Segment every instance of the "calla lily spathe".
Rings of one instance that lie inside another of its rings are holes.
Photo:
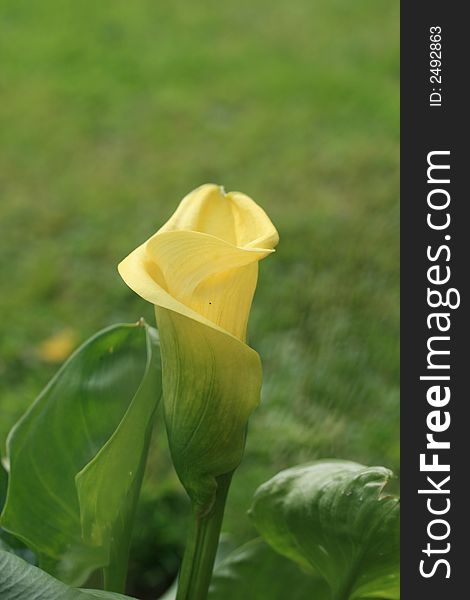
[[[209,509],[214,499],[217,477],[234,470],[242,459],[247,419],[258,403],[261,384],[261,367],[258,354],[245,343],[247,324],[258,275],[258,262],[272,252],[278,241],[277,231],[264,211],[250,197],[238,192],[225,193],[219,186],[208,184],[196,189],[184,198],[171,218],[155,234],[120,263],[119,272],[129,287],[155,306],[161,341],[163,380],[164,412],[172,456],[178,475],[193,501],[203,510]]]

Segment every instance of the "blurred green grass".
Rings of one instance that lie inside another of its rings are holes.
[[[277,226],[282,240],[276,254],[263,262],[250,325],[250,342],[261,354],[264,366],[263,404],[251,420],[245,459],[234,480],[224,527],[240,540],[251,536],[251,527],[244,515],[255,487],[284,467],[321,457],[338,457],[399,468],[398,411],[399,358],[398,183],[399,104],[398,3],[387,0],[321,0],[157,3],[149,0],[63,3],[54,0],[32,3],[5,0],[0,7],[0,53],[2,57],[0,128],[2,135],[0,162],[0,269],[2,275],[0,361],[0,440],[57,368],[41,359],[36,349],[54,333],[71,328],[80,340],[112,322],[133,321],[142,316],[153,323],[152,308],[128,290],[116,273],[116,263],[165,221],[186,192],[209,180],[248,193],[265,208]],[[141,512],[146,515],[161,495],[180,492],[155,448]],[[149,529],[178,547],[178,527],[163,536],[160,518]],[[145,535],[139,521],[137,540]]]

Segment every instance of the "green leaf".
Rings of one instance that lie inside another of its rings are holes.
[[[275,552],[259,538],[244,545],[233,552],[216,567],[211,584],[208,600],[238,600],[246,598],[253,600],[316,600],[329,600],[329,589],[325,582],[319,577],[303,571],[295,564]]]
[[[283,471],[259,488],[256,493],[251,511],[256,526],[264,538],[275,550],[306,568],[312,567],[322,575],[331,586],[333,600],[384,599],[399,600],[399,500],[382,492],[393,473],[382,467],[365,467],[356,463],[339,461],[320,461],[316,463],[296,467]]]
[[[35,564],[36,558],[32,552],[20,541],[0,527],[0,550],[4,550],[18,555],[32,563]],[[2,464],[0,462],[0,513],[3,508],[6,498],[8,482],[8,476]]]
[[[3,466],[0,461],[0,512],[2,511],[6,498],[7,487],[8,481],[8,476]]]
[[[11,432],[8,439],[8,457],[11,465],[7,499],[1,522],[3,527],[25,542],[38,556],[42,568],[70,585],[80,585],[98,567],[105,567],[106,589],[123,590],[132,520],[143,474],[155,410],[161,394],[160,361],[156,333],[142,322],[134,325],[117,325],[99,332],[74,353]]]
[[[0,526],[0,550],[4,550],[16,554],[20,556],[32,564],[36,564],[36,558],[31,550],[25,546],[22,542],[7,532]],[[6,471],[0,461],[0,514],[2,510],[6,499],[8,481],[8,476]]]
[[[110,600],[129,600],[129,597],[109,592],[103,592],[95,590],[80,590],[69,587],[38,568],[33,566],[14,555],[0,549],[0,599],[5,600],[94,600],[98,598]]]

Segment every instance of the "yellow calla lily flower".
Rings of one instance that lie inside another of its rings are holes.
[[[273,252],[278,240],[277,231],[264,211],[249,196],[236,192],[225,193],[221,187],[207,183],[185,197],[171,218],[155,234],[120,263],[119,272],[128,286],[145,299],[154,304],[161,341],[163,376],[164,413],[172,456],[178,475],[193,501],[203,510],[209,509],[214,499],[217,477],[234,470],[239,464],[243,451],[247,419],[258,403],[261,383],[261,367],[258,354],[245,343],[248,317],[257,281],[259,260]]]

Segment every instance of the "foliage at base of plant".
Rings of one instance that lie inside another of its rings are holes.
[[[3,510],[0,538],[0,597],[4,600],[91,600],[96,597],[111,600],[130,598],[112,592],[124,589],[133,514],[138,500],[148,447],[161,388],[161,378],[157,332],[141,322],[135,325],[119,325],[103,330],[84,344],[66,363],[9,435],[7,471],[0,469],[0,506]],[[179,582],[161,600],[172,600],[178,596],[190,600],[235,600],[245,598],[279,600],[337,600],[399,600],[399,500],[383,491],[393,474],[383,467],[368,467],[348,461],[326,460],[286,469],[261,486],[255,494],[250,514],[262,537],[240,547],[218,562],[209,584],[230,476],[227,481],[213,512],[201,515],[193,505],[194,518]],[[102,587],[107,591],[75,588],[99,568],[103,571]],[[34,552],[39,559],[40,569],[30,563],[35,561]]]
[[[334,600],[356,600],[364,598],[377,598],[396,600],[400,597],[399,572],[399,499],[383,492],[392,475],[391,471],[382,467],[367,467],[352,462],[328,460],[299,466],[283,471],[259,488],[255,495],[251,513],[257,528],[266,541],[278,552],[307,569],[312,569],[327,581]]]
[[[25,543],[38,557],[41,568],[72,585],[82,585],[92,572],[99,568],[105,568],[105,585],[112,589],[122,589],[125,577],[132,522],[142,480],[155,411],[161,394],[161,382],[157,336],[155,330],[140,322],[134,325],[117,325],[99,332],[73,354],[10,433],[8,440],[9,479],[6,500],[1,519],[2,527]]]

